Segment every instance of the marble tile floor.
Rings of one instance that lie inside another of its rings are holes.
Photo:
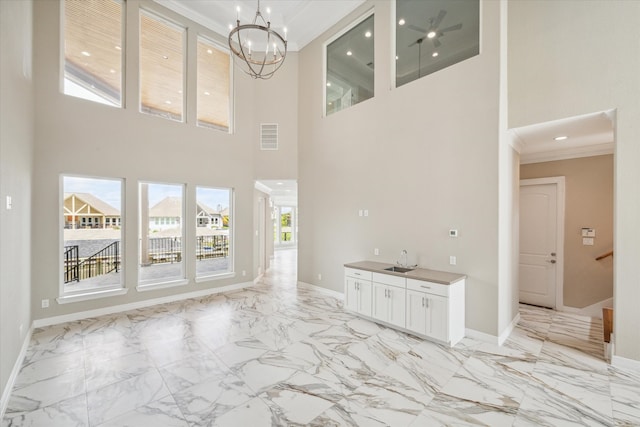
[[[341,302],[318,291],[296,286],[295,251],[276,251],[276,263],[261,284],[245,290],[42,328],[35,331],[1,426],[235,426],[461,426],[640,426],[640,373],[624,371],[609,366],[602,358],[602,327],[598,320],[521,305],[521,321],[502,348],[467,338],[452,349],[410,336],[356,317],[343,311]]]

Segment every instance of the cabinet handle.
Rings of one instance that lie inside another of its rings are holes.
[[[425,299],[426,298],[422,297],[422,307],[425,307]]]
[[[427,289],[431,289],[431,287],[422,285],[421,286],[420,284],[421,288]]]
[[[427,298],[425,298],[425,304],[426,302],[425,307],[428,308],[429,308],[429,299]]]

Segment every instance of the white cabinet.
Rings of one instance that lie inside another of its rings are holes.
[[[371,316],[372,306],[372,294],[371,273],[367,272],[360,272],[356,270],[355,271],[346,271],[345,284],[345,305],[347,309],[366,316]],[[348,270],[354,270],[352,269],[345,269]]]
[[[447,285],[412,279],[407,279],[407,291],[406,328],[412,332],[454,345],[464,337],[465,331],[465,297],[464,293],[465,281],[463,280]]]
[[[346,309],[384,324],[427,338],[448,344],[453,346],[465,336],[465,280],[462,279],[450,284],[443,284],[403,277],[396,275],[360,270],[356,268],[345,267],[345,305]]]
[[[395,276],[373,273],[373,290],[372,317],[378,320],[397,326],[405,328],[405,311],[406,279]]]

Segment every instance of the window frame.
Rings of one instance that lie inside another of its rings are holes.
[[[189,35],[190,20],[184,16],[184,21],[172,19],[154,8],[140,6],[138,9],[138,47],[138,71],[137,75],[138,83],[138,102],[137,109],[138,113],[153,117],[159,118],[177,123],[188,124],[188,112],[187,93],[188,89]],[[142,17],[143,15],[175,29],[183,30],[182,43],[181,42],[182,53],[181,106],[181,118],[178,120],[158,114],[150,113],[143,111],[142,93],[143,83],[140,64],[143,51],[142,46]]]
[[[323,62],[322,94],[323,92],[322,101],[323,102],[322,109],[322,117],[328,117],[327,110],[327,66],[327,49],[329,45],[343,36],[370,17],[374,15],[374,53],[375,51],[375,7],[372,7],[355,19],[349,24],[329,38],[322,44]],[[375,97],[375,54],[374,57],[374,94],[371,98]]]
[[[235,187],[222,187],[202,185],[195,185],[195,196],[194,205],[197,221],[197,208],[196,205],[198,201],[197,194],[197,190],[199,187],[208,189],[227,190],[229,191],[229,221],[230,223],[228,235],[229,243],[229,256],[228,267],[226,271],[213,274],[198,276],[197,269],[197,264],[194,273],[194,281],[198,283],[227,278],[231,278],[236,276],[235,269]],[[191,255],[195,258],[195,262],[198,262],[195,250]],[[194,225],[197,230],[197,222],[196,220]],[[193,246],[197,250],[197,244]]]
[[[58,277],[59,289],[56,301],[60,304],[70,303],[127,294],[128,290],[125,286],[126,252],[126,230],[125,226],[126,222],[126,200],[125,196],[126,178],[119,178],[69,173],[59,173],[58,192],[58,250],[59,254],[58,259],[58,266],[59,270]],[[120,264],[121,268],[120,277],[121,279],[119,284],[112,285],[93,289],[85,289],[73,291],[69,291],[65,290],[63,262],[64,264],[64,251],[59,249],[64,249],[64,226],[65,222],[64,207],[64,195],[65,191],[64,182],[65,177],[90,179],[116,181],[120,181],[120,215],[121,219],[120,232]]]
[[[145,180],[139,180],[137,183],[137,196],[138,201],[137,206],[138,238],[137,261],[137,275],[136,290],[140,292],[178,286],[183,286],[189,284],[188,275],[188,267],[186,251],[188,245],[185,225],[180,223],[181,233],[181,248],[182,254],[180,263],[181,265],[181,272],[180,277],[175,277],[145,280],[141,280],[141,258],[142,256],[140,244],[142,227],[141,208],[142,204],[140,188],[142,184],[153,185],[179,186],[182,190],[181,195],[181,214],[184,219],[186,212],[187,186],[185,183],[175,183]],[[151,210],[151,205],[146,208]],[[145,225],[149,228],[149,222]],[[160,224],[163,225],[171,225],[169,224]]]

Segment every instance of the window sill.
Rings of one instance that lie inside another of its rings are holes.
[[[143,284],[139,284],[136,288],[137,292],[142,292],[155,290],[174,287],[187,285],[190,282],[186,279],[181,279],[172,281],[164,282],[156,282]]]
[[[194,278],[196,283],[200,283],[217,280],[229,278],[233,278],[236,276],[235,272],[226,272],[224,273],[198,277]]]
[[[127,288],[119,288],[117,289],[112,289],[100,291],[89,292],[77,294],[70,295],[66,295],[56,298],[57,304],[65,304],[77,302],[97,299],[127,294],[128,290]]]

